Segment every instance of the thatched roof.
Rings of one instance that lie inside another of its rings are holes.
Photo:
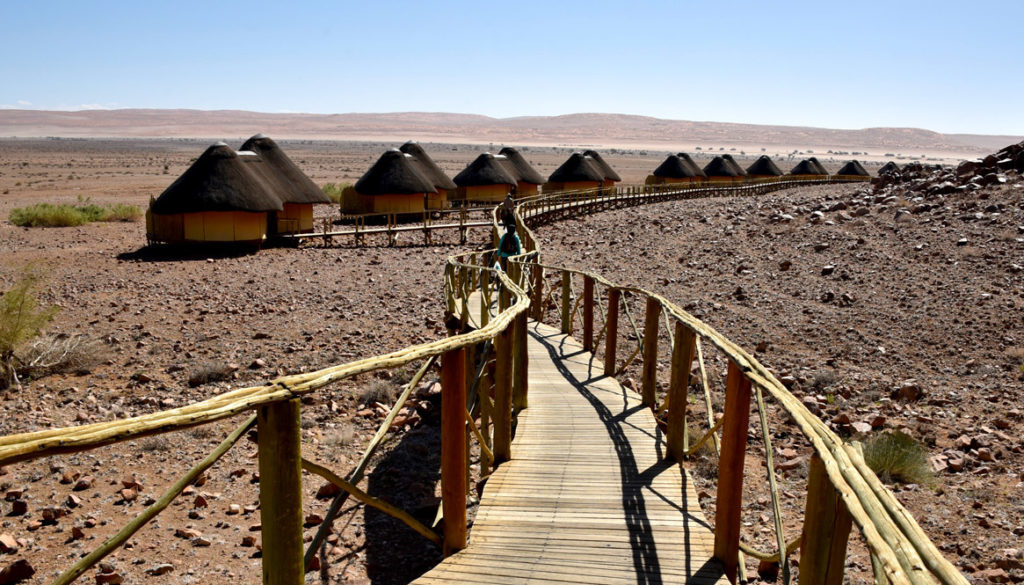
[[[567,160],[550,175],[549,182],[569,182],[590,181],[603,182],[605,179],[605,174],[599,167],[593,159],[585,156],[581,153],[573,153]]]
[[[695,176],[706,177],[702,169],[690,155],[684,152],[681,152],[676,155],[690,166],[698,174]]]
[[[842,167],[837,173],[837,175],[847,175],[866,176],[870,176],[864,167],[856,160],[851,160]]]
[[[879,176],[885,173],[900,172],[900,167],[893,161],[889,161],[879,169],[878,174]]]
[[[402,152],[408,154],[414,157],[416,164],[421,165],[421,173],[430,180],[436,189],[455,190],[457,186],[432,159],[420,145],[414,141],[408,141],[398,149]]]
[[[828,170],[824,166],[817,158],[812,156],[807,159],[809,161],[820,171],[819,174],[825,175],[829,175]]]
[[[413,156],[402,152],[397,149],[389,149],[376,162],[354,185],[356,192],[366,195],[436,193],[437,189],[431,180],[424,176],[421,165],[417,163]]]
[[[517,149],[510,147],[503,147],[498,154],[505,156],[508,164],[514,167],[517,179],[521,182],[539,185],[545,182],[544,177],[531,166]]]
[[[827,175],[828,173],[808,159],[804,159],[794,167],[789,173],[791,175]]]
[[[508,159],[502,155],[496,156],[488,152],[485,152],[472,161],[467,167],[454,177],[454,183],[460,187],[506,184],[512,186],[517,185],[518,179],[510,170],[515,168],[510,164],[506,166]]]
[[[780,176],[784,174],[775,163],[766,155],[761,155],[758,159],[747,168],[747,174],[751,175],[768,176]]]
[[[151,212],[158,214],[171,214],[213,211],[243,211],[254,212],[279,211],[283,209],[282,202],[273,192],[273,186],[269,184],[264,176],[255,172],[239,158],[236,152],[222,141],[211,146],[152,203]]]
[[[324,192],[303,172],[296,165],[272,139],[262,134],[257,134],[248,139],[239,150],[255,152],[278,177],[283,189],[276,191],[277,196],[285,203],[298,203],[327,204],[331,202]]]
[[[593,150],[585,150],[582,155],[592,158],[597,166],[604,174],[605,179],[613,181],[621,181],[621,177],[616,172],[603,158],[599,153]]]
[[[683,179],[703,176],[703,172],[699,169],[687,163],[687,161],[676,155],[670,155],[654,170],[652,174],[657,177],[677,179]]]
[[[747,173],[735,160],[730,154],[723,154],[722,157],[734,170],[738,172],[739,176],[745,176]]]
[[[723,156],[716,156],[703,169],[704,173],[709,177],[738,177],[743,175],[740,169],[739,171],[734,163],[730,164]]]

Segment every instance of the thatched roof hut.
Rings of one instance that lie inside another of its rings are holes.
[[[524,196],[535,195],[538,191],[537,187],[545,182],[544,178],[540,173],[536,171],[517,149],[512,147],[504,147],[499,151],[499,155],[506,157],[505,163],[517,178],[516,193],[520,197]]]
[[[606,181],[617,182],[623,180],[616,172],[603,158],[597,151],[591,150],[587,150],[583,152],[583,156],[590,157],[595,162],[597,166],[602,172]]]
[[[836,174],[839,176],[846,176],[869,177],[870,175],[862,165],[856,160],[851,160],[844,165]]]
[[[756,177],[775,177],[782,176],[783,172],[779,168],[768,155],[762,155],[748,167],[746,171],[749,176]]]
[[[706,176],[701,168],[688,153],[681,152],[676,155],[691,167],[698,175],[698,176],[706,178]]]
[[[827,171],[824,171],[820,164],[816,164],[809,159],[804,159],[794,167],[789,173],[790,175],[807,176],[827,176]]]
[[[438,190],[431,179],[425,176],[422,165],[410,154],[404,153],[397,149],[390,149],[384,153],[354,185],[354,193],[344,199],[342,203],[342,211],[346,213],[412,213],[421,212],[427,208],[426,203],[431,196],[437,196]]]
[[[734,161],[730,162],[722,156],[716,156],[702,169],[710,182],[728,182],[733,183],[738,182],[742,182],[743,178],[742,170],[738,168]]]
[[[330,200],[321,189],[304,173],[295,164],[273,140],[261,133],[250,138],[242,146],[238,154],[252,153],[262,162],[251,166],[263,173],[274,186],[274,192],[283,203],[283,210],[272,215],[270,222],[270,230],[279,233],[300,233],[313,231],[313,204],[331,204]],[[242,156],[242,160],[250,160],[250,157]]]
[[[878,175],[880,176],[885,173],[895,173],[900,172],[900,167],[893,161],[889,161],[878,170]]]
[[[679,155],[671,154],[645,179],[645,184],[688,183],[702,181],[705,177],[703,172],[689,157],[683,158],[682,153]]]
[[[730,154],[723,154],[722,157],[740,176],[746,176],[747,172],[740,166]]]
[[[519,182],[514,172],[515,168],[506,157],[485,152],[475,159],[454,178],[454,182],[458,187],[457,198],[461,200],[490,202],[503,200]]]
[[[828,170],[824,166],[817,158],[812,156],[807,159],[809,161],[821,172],[819,174],[825,175],[829,175]]]
[[[594,159],[578,152],[573,154],[550,175],[548,181],[544,186],[545,193],[556,191],[595,189],[603,187],[606,183],[605,173],[598,165]]]
[[[226,143],[220,142],[211,146],[151,204],[147,212],[147,235],[150,240],[166,242],[260,242],[267,236],[268,213],[283,211],[283,203],[274,193],[275,187],[264,174],[253,170]]]
[[[411,155],[415,159],[416,163],[422,166],[421,172],[430,180],[437,189],[454,190],[458,187],[443,171],[417,142],[413,141],[408,141],[398,148],[403,153]]]

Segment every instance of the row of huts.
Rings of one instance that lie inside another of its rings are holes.
[[[222,142],[212,145],[150,205],[146,215],[148,240],[162,242],[259,242],[268,237],[313,231],[313,205],[330,203],[323,190],[301,171],[272,139],[259,133],[243,143],[237,151]],[[574,153],[545,180],[515,148],[503,147],[498,154],[482,153],[453,178],[449,178],[418,143],[411,141],[385,152],[354,185],[343,190],[340,206],[341,214],[415,214],[462,205],[496,203],[510,194],[517,197],[564,191],[603,191],[612,189],[622,179],[600,154],[592,149]],[[644,181],[649,185],[674,184],[734,184],[787,176],[803,179],[820,179],[830,175],[815,157],[803,160],[785,175],[769,156],[762,156],[744,170],[729,154],[717,156],[701,168],[687,153],[670,154]],[[833,178],[862,179],[869,175],[858,161],[849,161]]]
[[[517,149],[504,146],[497,155],[485,151],[451,180],[416,142],[407,142],[398,148],[386,151],[357,182],[342,193],[341,212],[348,214],[377,213],[415,213],[446,208],[453,204],[461,205],[500,202],[509,194],[518,197],[537,195],[542,188],[545,192],[571,190],[610,188],[622,179],[595,150],[574,154],[547,179],[535,170]]]
[[[838,179],[851,180],[866,179],[870,175],[857,160],[848,161],[835,175],[831,175],[815,156],[803,160],[791,169],[788,174],[783,172],[768,155],[762,155],[744,170],[729,154],[717,156],[702,168],[685,152],[667,156],[665,161],[648,176],[645,183],[649,185],[667,184],[740,183],[768,179],[776,179],[786,176],[808,180],[823,179],[830,176]]]
[[[249,138],[237,151],[221,141],[207,148],[189,168],[158,197],[151,200],[146,215],[147,237],[150,241],[174,243],[191,242],[260,242],[269,236],[310,232],[313,228],[313,205],[332,203],[322,189],[303,173],[273,140],[261,133]]]

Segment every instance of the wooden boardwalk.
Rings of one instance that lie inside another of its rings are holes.
[[[502,464],[487,482],[466,549],[450,557],[415,582],[424,584],[465,583],[711,584],[728,582],[718,561],[711,560],[714,537],[700,509],[689,473],[664,458],[664,440],[649,409],[642,406],[638,395],[623,388],[615,379],[602,376],[603,367],[575,340],[550,327],[529,322],[529,408],[520,413],[510,461]]]

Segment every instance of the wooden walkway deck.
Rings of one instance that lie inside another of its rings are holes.
[[[450,557],[414,582],[423,584],[478,583],[699,584],[728,583],[718,562],[711,559],[714,537],[700,509],[689,473],[664,459],[664,441],[650,410],[641,406],[639,396],[602,374],[603,367],[576,341],[550,327],[529,322],[529,408],[520,413],[510,461],[503,464],[487,482],[466,549]]]

